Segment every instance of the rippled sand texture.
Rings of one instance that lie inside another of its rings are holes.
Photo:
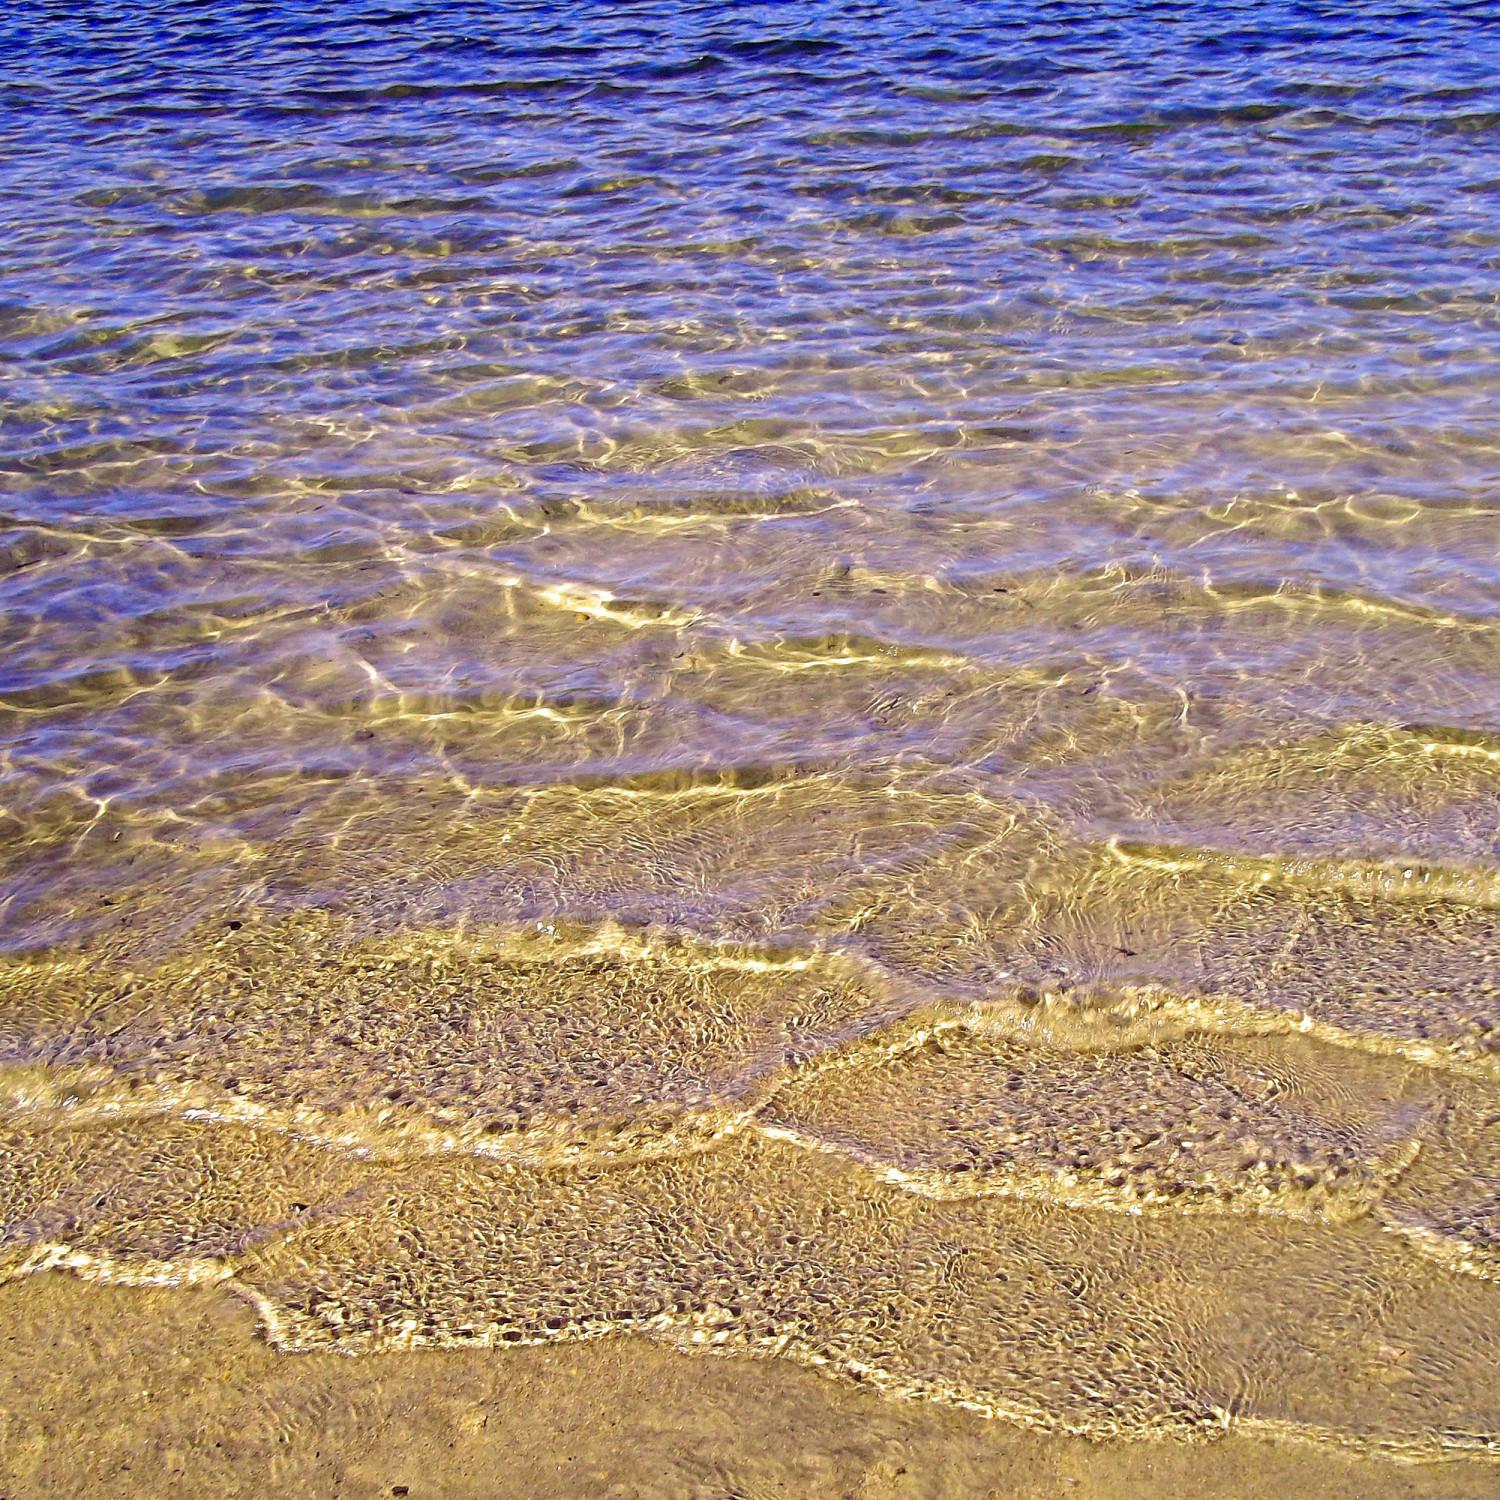
[[[0,423],[0,1277],[59,1269],[99,1282],[219,1285],[248,1299],[276,1350],[545,1345],[632,1333],[687,1352],[773,1356],[897,1397],[1092,1437],[1218,1436],[1228,1428],[1421,1459],[1500,1451],[1500,451],[1495,435],[1500,33],[1486,8],[1211,6],[1109,19],[1091,6],[986,18],[977,8],[466,8],[442,2],[418,15],[104,6],[86,27],[16,11],[0,20],[0,352],[8,367]]]

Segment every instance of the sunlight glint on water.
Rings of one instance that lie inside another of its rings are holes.
[[[1500,441],[1496,441],[1500,31],[1484,5],[1096,7],[472,7],[441,3],[418,14],[337,8],[100,6],[84,25],[22,9],[0,20],[0,487],[0,914],[0,1274],[223,1284],[253,1300],[279,1349],[528,1344],[635,1332],[681,1348],[782,1357],[888,1393],[1099,1437],[1249,1430],[1428,1457],[1500,1445]]]

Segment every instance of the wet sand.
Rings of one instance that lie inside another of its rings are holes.
[[[53,1273],[0,1289],[0,1492],[7,1497],[331,1495],[551,1500],[647,1496],[705,1500],[780,1496],[840,1500],[1031,1500],[1173,1494],[1461,1499],[1495,1494],[1500,1468],[1482,1459],[1412,1465],[1233,1436],[1214,1441],[1105,1443],[1037,1434],[940,1408],[884,1400],[777,1361],[684,1357],[633,1337],[558,1349],[395,1352],[376,1358],[277,1354],[255,1336],[253,1314],[242,1302],[214,1290],[105,1288]]]
[[[988,7],[448,4],[407,11],[138,1],[0,11],[0,1151],[0,1496],[305,1494],[567,1496],[1494,1495],[1500,1454],[1500,613],[1495,26],[1472,5],[1043,6],[1002,20]]]

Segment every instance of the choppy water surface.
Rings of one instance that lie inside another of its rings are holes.
[[[1500,334],[1500,33],[1487,6],[467,7],[402,12],[322,7],[94,7],[87,23],[25,5],[0,20],[3,653],[0,680],[4,1265],[123,1281],[221,1280],[255,1301],[278,1348],[567,1341],[633,1330],[685,1348],[782,1356],[889,1392],[1093,1435],[1212,1433],[1231,1425],[1424,1455],[1500,1447]]]

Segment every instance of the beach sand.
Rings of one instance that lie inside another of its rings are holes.
[[[1500,1468],[1483,1460],[1414,1465],[1232,1436],[1214,1442],[1102,1444],[1035,1433],[940,1408],[885,1400],[776,1361],[684,1356],[634,1338],[554,1349],[396,1352],[376,1357],[277,1354],[255,1336],[253,1311],[236,1299],[208,1289],[121,1289],[47,1273],[0,1289],[0,1494],[8,1500],[45,1496],[393,1496],[552,1500],[654,1496],[713,1500],[778,1496],[870,1500],[1029,1500],[1033,1497],[1199,1496],[1478,1497],[1496,1493]]]

